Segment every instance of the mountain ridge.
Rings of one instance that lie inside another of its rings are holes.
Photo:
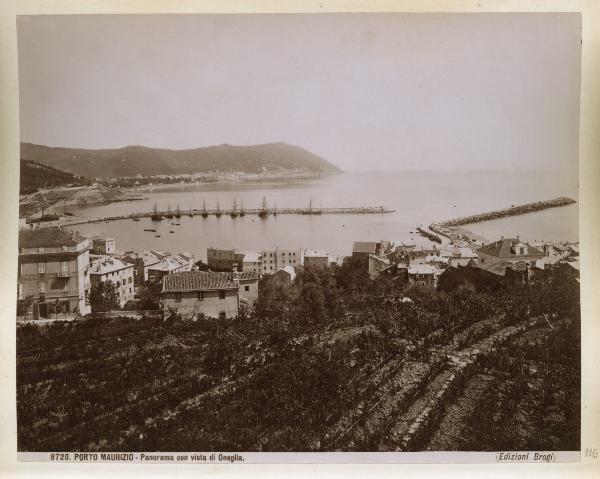
[[[189,149],[152,148],[141,145],[129,145],[121,148],[105,149],[91,149],[60,147],[53,147],[21,142],[21,158],[50,166],[75,175],[90,177],[118,177],[142,175],[146,176],[161,175],[192,174],[196,173],[238,171],[245,173],[259,173],[266,170],[297,170],[318,174],[331,174],[341,172],[339,168],[321,157],[301,147],[281,142],[268,143],[255,145],[233,145],[225,144]]]

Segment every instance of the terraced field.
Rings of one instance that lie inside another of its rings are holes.
[[[385,301],[349,312],[328,306],[332,315],[307,323],[305,309],[290,301],[285,317],[278,302],[275,310],[259,309],[254,315],[227,322],[117,318],[84,320],[41,327],[29,325],[17,328],[17,389],[18,445],[20,451],[211,451],[411,451],[434,450],[579,450],[580,365],[579,358],[579,314],[563,301],[551,303],[563,287],[549,282],[547,287],[527,290],[513,306],[506,306],[505,295],[481,298],[476,293],[430,296],[415,291],[412,303]],[[543,303],[531,294],[549,294]],[[293,316],[295,306],[303,315]],[[502,306],[489,308],[486,301]],[[573,289],[573,305],[578,300]]]

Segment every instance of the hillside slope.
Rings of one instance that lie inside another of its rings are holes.
[[[180,174],[189,174],[212,171],[239,171],[247,173],[257,173],[265,170],[299,170],[311,173],[338,173],[340,169],[320,157],[300,147],[281,143],[276,143],[248,146],[223,145],[184,150],[157,149],[140,146],[129,146],[117,149],[103,149],[99,150],[52,147],[21,142],[21,155],[23,159],[39,162],[74,174],[90,177],[115,177],[143,175]]]
[[[70,185],[79,186],[89,184],[89,180],[41,163],[29,160],[21,159],[20,166],[20,193],[25,194],[32,193],[41,188],[46,188]]]

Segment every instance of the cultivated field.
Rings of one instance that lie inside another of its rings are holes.
[[[381,280],[375,284],[342,270],[331,273],[302,272],[293,288],[265,287],[257,310],[234,321],[183,322],[174,316],[168,320],[92,319],[41,327],[27,325],[17,328],[18,446],[20,451],[211,451],[373,451],[446,450],[579,450],[579,421],[580,387],[578,285],[574,278],[559,271],[547,273],[521,290],[483,293],[463,288],[447,293],[418,290],[394,292],[394,285]],[[397,301],[406,294],[413,302]]]

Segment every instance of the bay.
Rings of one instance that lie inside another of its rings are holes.
[[[347,255],[351,253],[353,242],[386,239],[423,245],[431,244],[415,232],[418,225],[563,196],[578,199],[577,175],[548,171],[367,171],[351,172],[305,180],[212,183],[208,184],[186,184],[155,187],[144,192],[145,200],[121,202],[76,209],[74,213],[80,216],[95,218],[150,211],[156,203],[159,210],[180,208],[184,213],[181,218],[154,222],[144,217],[138,222],[127,220],[80,225],[73,228],[87,235],[102,234],[116,238],[118,251],[153,249],[177,252],[189,252],[205,260],[207,246],[244,250],[313,248],[326,250],[334,254]],[[502,236],[520,236],[523,240],[578,241],[578,204],[466,226],[470,230],[492,241]],[[249,214],[242,218],[187,216],[184,212],[191,208],[202,208],[204,200],[208,208],[215,208],[218,201],[221,208],[231,208],[234,200],[246,208],[259,208],[264,197],[269,206],[306,208],[312,196],[313,207],[340,207],[383,206],[396,210],[390,214],[314,215],[278,215],[263,219]],[[149,228],[157,228],[156,233],[142,231]]]

